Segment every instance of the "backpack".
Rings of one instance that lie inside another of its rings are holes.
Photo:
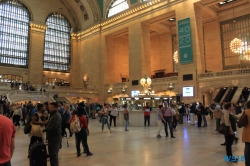
[[[78,116],[75,116],[73,120],[71,121],[70,125],[70,129],[72,133],[77,133],[81,131],[80,120]]]

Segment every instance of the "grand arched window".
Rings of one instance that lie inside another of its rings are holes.
[[[71,36],[70,35],[71,27],[69,21],[62,15],[58,13],[54,13],[49,16],[46,21],[46,25],[48,26],[46,30],[45,38],[44,59],[44,69],[47,70],[69,72],[70,68],[70,57],[71,53],[70,48],[71,44],[70,43]]]
[[[10,66],[21,67],[27,68],[28,66],[29,40],[29,29],[30,15],[28,9],[21,3],[16,1],[12,1],[6,0],[8,1],[0,1],[0,65]]]
[[[119,13],[129,8],[129,6],[127,2],[127,0],[114,0],[113,3],[112,2],[108,10],[107,14],[107,18]]]

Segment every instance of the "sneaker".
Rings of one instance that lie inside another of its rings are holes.
[[[224,144],[221,144],[221,146],[226,146],[226,143],[222,143]]]
[[[156,138],[158,138],[158,139],[162,137],[159,135],[157,135]]]
[[[125,131],[130,131],[127,129],[125,129]]]
[[[171,138],[175,138],[177,137],[171,136]]]
[[[90,152],[86,155],[88,156],[86,157],[91,156],[94,154]]]
[[[80,157],[81,155],[81,153],[79,153],[78,152],[77,157]]]

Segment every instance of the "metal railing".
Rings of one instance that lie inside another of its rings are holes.
[[[199,77],[200,79],[205,78],[217,77],[226,76],[232,76],[245,75],[250,74],[250,68],[245,68],[247,69],[241,69],[227,70],[219,72],[215,72],[205,73],[199,74]]]

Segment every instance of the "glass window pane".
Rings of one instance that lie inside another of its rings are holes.
[[[110,6],[108,12],[107,17],[110,17],[123,11],[129,8],[128,4],[126,0],[114,0],[114,1]]]
[[[221,35],[222,45],[222,54],[224,61],[224,65],[223,63],[224,69],[225,69],[246,68],[250,66],[250,53],[249,36],[250,26],[249,28],[250,20],[250,15],[247,15],[239,17],[230,20],[224,21],[220,23],[222,37]]]
[[[5,65],[19,67],[23,67],[27,68],[28,66],[28,60],[29,32],[30,28],[29,25],[30,19],[30,15],[27,8],[21,3],[16,1],[7,1],[9,0],[0,2],[0,63],[1,65]]]
[[[58,13],[54,13],[47,18],[46,25],[49,27],[46,29],[45,36],[44,59],[44,69],[50,70],[59,71],[69,72],[70,62],[70,43],[71,37],[70,35],[71,27],[69,22],[65,17]]]

